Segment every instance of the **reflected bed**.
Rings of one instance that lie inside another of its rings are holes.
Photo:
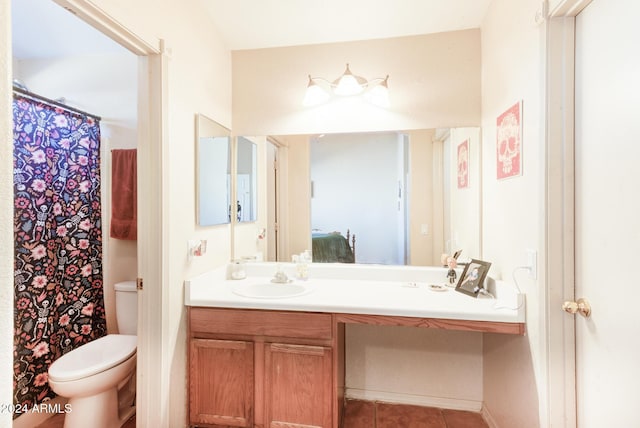
[[[318,230],[312,230],[312,256],[313,262],[328,263],[355,263],[355,233],[353,236],[348,229],[345,236],[341,233],[336,231],[332,232],[326,232]]]

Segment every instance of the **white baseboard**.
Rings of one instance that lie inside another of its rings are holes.
[[[379,401],[391,403],[415,405],[430,407],[434,407],[446,409],[471,411],[476,412],[480,412],[483,408],[481,401],[446,398],[397,393],[392,392],[376,391],[351,388],[346,388],[345,395],[346,399],[355,399],[369,401]]]
[[[499,428],[499,427],[495,420],[486,406],[483,405],[481,412],[481,414],[483,418],[489,427],[490,428]]]

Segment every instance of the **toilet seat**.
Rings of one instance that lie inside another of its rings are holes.
[[[128,335],[110,334],[85,344],[69,352],[53,362],[48,371],[49,379],[55,382],[61,382],[77,380],[100,373],[116,366],[131,357],[136,352],[137,342],[137,336],[133,335]]]

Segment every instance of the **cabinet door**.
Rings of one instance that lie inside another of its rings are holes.
[[[266,426],[270,428],[308,428],[317,427],[330,428],[332,423],[332,358],[331,349],[326,347],[279,344],[272,343],[267,345],[265,351],[265,383],[264,387]]]
[[[189,394],[190,424],[210,424],[227,427],[251,427],[253,423],[254,383],[254,351],[252,342],[202,339],[192,339],[190,345],[189,382]]]

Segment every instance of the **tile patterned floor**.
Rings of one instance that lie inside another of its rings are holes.
[[[489,428],[479,413],[418,406],[393,404],[386,403],[355,400],[348,400],[345,409],[344,428]],[[35,428],[63,428],[64,414],[54,416]],[[135,428],[135,415],[121,428]]]
[[[34,428],[62,428],[64,423],[64,414],[57,414]],[[135,428],[136,426],[135,415],[127,421],[121,428]],[[87,428],[91,425],[87,424]]]
[[[489,428],[479,413],[409,405],[403,405],[355,400],[348,400],[345,410],[344,428]]]

